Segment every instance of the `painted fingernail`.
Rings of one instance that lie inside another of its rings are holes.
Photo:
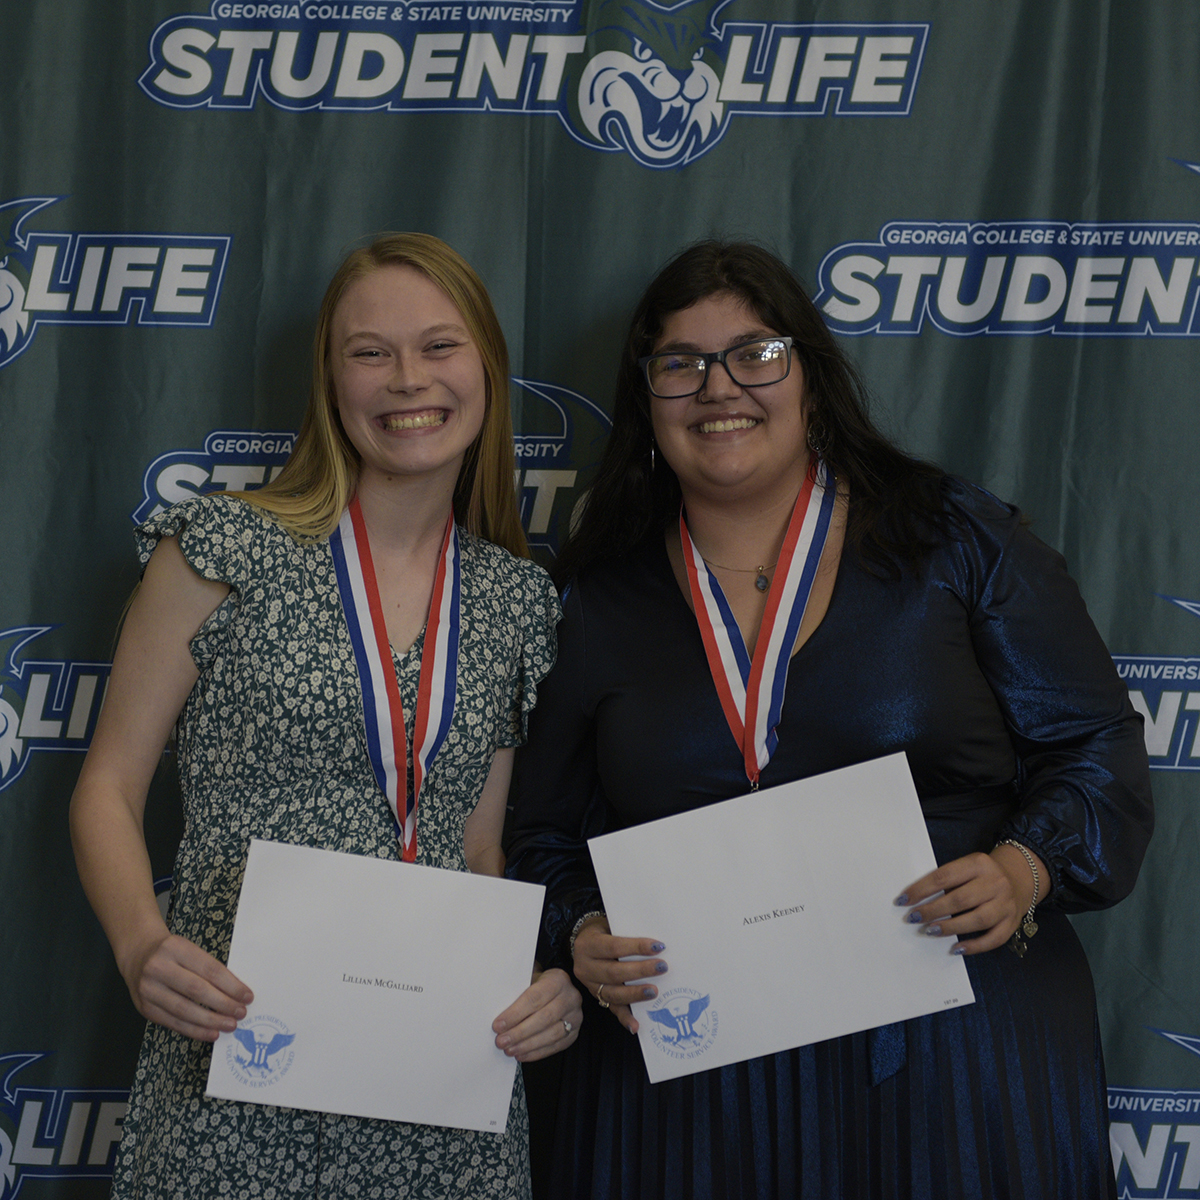
[[[655,964],[655,972],[660,974],[664,973],[668,970],[668,966],[664,961],[660,961]]]
[[[930,924],[924,931],[927,936],[937,936],[941,934],[941,926],[937,924]]]
[[[664,944],[660,942],[653,942],[651,948],[651,953],[657,954],[662,952],[665,948]]]
[[[908,904],[908,897],[907,893],[901,893],[894,901],[895,906],[903,906]]]
[[[913,910],[908,915],[906,919],[909,924],[920,924],[922,921],[922,917],[919,910]]]
[[[957,956],[962,956],[965,952],[965,948],[962,943],[957,943],[952,949],[951,953]]]
[[[648,1000],[654,998],[657,994],[657,989],[651,986],[647,986],[643,988],[643,998]]]

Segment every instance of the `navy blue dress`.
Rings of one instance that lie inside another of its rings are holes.
[[[918,578],[882,579],[846,550],[825,619],[791,661],[777,751],[760,778],[763,788],[902,750],[908,755],[937,860],[945,862],[1012,836],[1037,852],[1054,878],[1025,958],[1002,948],[966,960],[976,998],[974,1005],[650,1086],[636,1040],[589,999],[579,1043],[563,1057],[550,1195],[557,1197],[794,1200],[1020,1198],[1039,1200],[1115,1197],[1108,1147],[1104,1073],[1090,969],[1065,913],[1113,905],[1133,887],[1153,822],[1142,727],[1061,558],[1022,527],[1016,510],[961,482],[946,480],[943,494],[963,528],[934,551]],[[660,537],[617,562],[591,570],[567,593],[557,666],[543,684],[517,771],[510,873],[548,886],[540,960],[569,967],[566,941],[578,916],[603,906],[585,847],[586,838],[745,793],[748,782],[713,686],[696,622],[676,582]],[[854,886],[855,863],[847,862],[846,887]]]

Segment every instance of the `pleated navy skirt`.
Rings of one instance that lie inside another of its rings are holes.
[[[637,1040],[588,998],[580,1041],[564,1056],[548,1194],[556,1200],[1083,1200],[1116,1199],[1108,1145],[1104,1079],[1090,970],[1076,935],[1064,915],[1046,911],[1025,958],[1003,949],[966,959],[977,1002],[892,1027],[883,1038],[866,1032],[654,1085],[649,1084]]]

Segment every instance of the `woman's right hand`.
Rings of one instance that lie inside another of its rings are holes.
[[[599,917],[582,927],[574,942],[574,975],[629,1032],[636,1033],[639,1025],[630,1008],[631,1003],[655,998],[658,993],[657,987],[645,982],[632,983],[665,973],[668,969],[665,961],[653,957],[664,951],[663,943],[650,939],[619,938],[610,934],[606,921]],[[630,956],[636,956],[647,961],[619,961]]]
[[[192,1038],[212,1043],[221,1031],[231,1031],[245,1012],[252,993],[219,962],[193,944],[168,932],[153,891],[154,874],[144,838],[145,799],[173,725],[200,675],[189,648],[194,635],[229,593],[229,585],[202,578],[188,563],[174,538],[164,538],[151,556],[142,583],[129,608],[114,659],[105,699],[70,805],[71,830],[81,882],[104,929],[136,1007],[146,1018]]]
[[[232,1032],[247,1012],[246,1006],[253,1000],[253,993],[217,959],[187,939],[171,934],[164,929],[162,937],[148,944],[123,971],[134,1004],[147,1019],[198,1041],[214,1042],[220,1032]]]

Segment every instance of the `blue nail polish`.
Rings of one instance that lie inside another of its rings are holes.
[[[651,949],[651,953],[657,954],[662,952],[665,948],[664,944],[660,942],[653,942]]]
[[[647,985],[643,990],[643,998],[648,1000],[656,997],[657,993],[655,988]]]
[[[965,951],[965,947],[960,943],[957,943],[952,949],[951,953],[957,956],[963,955]]]
[[[937,936],[941,934],[941,926],[936,924],[928,925],[924,932],[929,936]]]
[[[903,893],[894,900],[894,904],[897,906],[905,906],[908,902],[908,897],[907,893]]]
[[[909,924],[917,924],[921,923],[922,919],[921,913],[917,910],[914,910],[909,913],[906,919]]]
[[[655,969],[656,973],[664,973],[668,970],[668,966],[665,962],[661,961],[655,964]]]

